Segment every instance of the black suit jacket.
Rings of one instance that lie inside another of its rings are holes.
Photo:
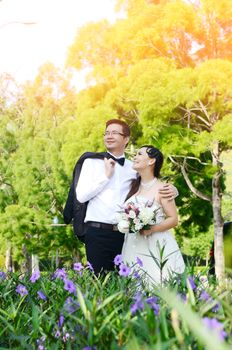
[[[75,235],[84,243],[85,230],[86,230],[84,222],[88,202],[82,203],[79,202],[76,197],[76,188],[79,178],[82,166],[85,159],[90,158],[102,159],[111,157],[107,152],[101,152],[97,153],[93,152],[86,152],[79,158],[74,168],[73,173],[73,177],[64,209],[63,213],[64,223],[69,224],[73,220],[73,227]]]

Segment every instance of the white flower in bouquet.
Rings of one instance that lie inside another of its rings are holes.
[[[147,224],[151,225],[155,223],[153,219],[154,219],[154,211],[149,207],[145,207],[144,205],[143,209],[142,207],[138,216],[138,217],[144,225],[149,225]]]
[[[135,223],[134,230],[135,228],[135,232],[139,232],[143,227],[142,223],[138,222],[139,223]]]
[[[128,214],[128,217],[132,219],[135,219],[136,217],[136,213],[132,210],[130,210]]]
[[[129,233],[129,222],[127,220],[123,219],[120,221],[119,220],[118,226],[118,230],[122,233]]]

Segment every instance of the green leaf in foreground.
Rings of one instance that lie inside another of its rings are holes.
[[[231,350],[228,346],[220,341],[218,337],[212,332],[202,323],[202,319],[195,313],[191,309],[189,305],[185,304],[177,298],[176,294],[166,289],[162,289],[160,294],[161,298],[167,302],[169,306],[173,308],[177,311],[181,318],[188,326],[195,335],[200,342],[205,346],[205,349],[212,350]]]

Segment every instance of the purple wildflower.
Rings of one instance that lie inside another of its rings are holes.
[[[16,287],[16,292],[22,296],[24,296],[28,294],[28,291],[25,286],[24,286],[20,284]]]
[[[203,301],[208,301],[210,299],[210,295],[204,290],[203,290],[200,295],[199,299]]]
[[[189,277],[187,278],[189,283],[192,290],[195,290],[196,288],[196,284],[195,286],[194,280],[191,276],[187,276]]]
[[[73,269],[76,271],[80,271],[85,267],[81,264],[83,263],[78,262],[80,263],[74,263]]]
[[[205,317],[204,319],[203,317],[203,322],[206,327],[211,330],[218,335],[219,339],[222,341],[224,340],[227,335],[223,328],[223,324],[219,322],[216,318],[211,318]]]
[[[180,297],[182,301],[186,302],[187,300],[187,296],[186,295],[182,293],[178,293],[179,298]]]
[[[65,302],[64,304],[64,308],[67,312],[71,314],[75,312],[80,306],[78,302],[74,300],[73,299],[72,297],[68,297]]]
[[[158,304],[154,304],[152,308],[153,310],[155,315],[158,316],[160,311],[160,306]]]
[[[53,277],[53,278],[57,278],[63,280],[65,280],[67,275],[66,270],[65,272],[65,268],[61,268],[63,269],[57,269],[54,274]]]
[[[141,303],[142,304],[135,303],[131,306],[130,310],[132,315],[133,315],[139,310],[143,310],[143,304]]]
[[[140,279],[141,276],[140,276],[138,271],[136,271],[133,273],[133,277],[137,279]]]
[[[0,271],[0,278],[3,280],[7,279],[6,278],[6,273],[2,271]]]
[[[136,257],[136,263],[141,267],[143,267],[143,263],[141,259],[138,257]]]
[[[61,328],[64,322],[64,318],[63,314],[60,314],[58,322],[58,327]]]
[[[152,305],[158,302],[158,297],[154,296],[152,296],[146,299],[146,303],[149,305]]]
[[[88,261],[87,261],[86,265],[86,269],[90,269],[88,270],[94,271],[92,264]]]
[[[70,293],[74,293],[72,294],[76,295],[76,287],[73,281],[68,279],[65,279],[64,282],[65,283],[64,288],[66,290]]]
[[[35,283],[40,277],[40,272],[41,271],[37,270],[33,272],[30,278],[31,283]]]
[[[212,312],[217,313],[218,312],[221,305],[219,304],[221,303],[215,303],[217,304],[213,306],[212,311]]]
[[[65,342],[70,338],[70,334],[69,333],[65,333],[63,337],[63,341]]]
[[[153,296],[151,297],[150,297],[146,299],[146,303],[151,307],[152,310],[153,308],[154,314],[157,316],[158,315],[160,310],[160,306],[157,304],[158,300],[158,298]]]
[[[203,290],[200,295],[199,299],[203,301],[205,301],[209,303],[212,303],[213,299],[211,297],[207,292]],[[219,304],[221,303],[216,303],[212,308],[212,312],[214,312],[214,313],[218,312],[219,309],[221,305]]]
[[[38,348],[36,349],[40,350],[44,350],[45,349],[43,344],[46,338],[46,336],[42,336],[39,340],[38,338],[37,341],[36,341],[38,345]]]
[[[122,256],[123,255],[119,254],[115,256],[114,260],[114,264],[117,266],[121,264],[122,262]]]
[[[59,338],[61,336],[61,332],[58,330],[57,330],[54,336],[56,337],[54,338]]]
[[[45,294],[44,294],[40,289],[37,293],[38,298],[43,300],[47,300],[47,298]]]
[[[139,293],[137,293],[133,299],[135,300],[135,301],[134,305],[133,303],[130,309],[132,315],[134,315],[137,311],[142,310],[144,309],[144,305],[141,294]]]
[[[126,277],[130,274],[131,270],[129,267],[123,264],[120,264],[119,276],[120,275]]]

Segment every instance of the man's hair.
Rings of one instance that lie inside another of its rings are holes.
[[[125,122],[121,120],[117,119],[111,119],[106,122],[106,129],[109,125],[114,124],[116,124],[121,125],[123,130],[123,134],[128,137],[130,136],[130,129],[129,125]]]

